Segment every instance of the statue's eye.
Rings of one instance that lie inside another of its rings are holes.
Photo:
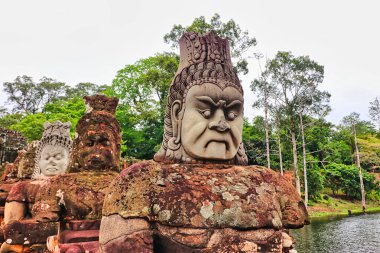
[[[211,115],[211,111],[209,110],[200,110],[200,112],[204,118],[209,118]]]
[[[102,145],[105,146],[110,146],[110,141],[106,139],[105,139],[102,141]]]
[[[55,159],[58,160],[62,159],[62,155],[61,154],[57,154],[56,156],[55,154]]]
[[[229,113],[228,111],[227,118],[229,120],[234,120],[237,116],[237,114],[235,112],[231,111]]]

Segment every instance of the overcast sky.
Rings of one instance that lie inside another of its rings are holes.
[[[316,1],[254,0],[245,1],[217,0],[174,1],[78,0],[24,0],[0,1],[0,83],[12,81],[19,75],[30,75],[37,81],[44,75],[72,85],[82,82],[92,82],[98,84],[111,84],[116,72],[127,64],[131,64],[139,59],[151,56],[158,52],[169,51],[169,46],[164,43],[163,36],[176,24],[189,25],[195,17],[204,16],[208,19],[215,13],[219,13],[223,21],[232,19],[259,41],[253,51],[262,53],[270,59],[280,50],[292,51],[294,55],[309,55],[312,59],[325,66],[325,79],[321,88],[330,92],[332,111],[326,119],[338,124],[342,117],[354,111],[360,113],[363,119],[368,120],[368,105],[376,96],[380,97],[380,26],[379,1],[321,0]],[[245,115],[251,118],[258,113],[250,108],[254,99],[248,85],[258,75],[258,69],[252,58],[249,75],[241,77],[245,91]],[[0,105],[6,102],[5,94],[1,91]]]

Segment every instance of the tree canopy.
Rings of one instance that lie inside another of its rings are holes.
[[[234,66],[236,72],[246,74],[249,72],[247,58],[248,53],[250,49],[254,47],[258,43],[254,37],[250,37],[248,30],[242,30],[238,24],[232,19],[226,22],[222,22],[220,15],[216,13],[211,18],[209,23],[203,15],[199,17],[194,19],[192,23],[188,26],[184,26],[179,24],[174,25],[171,31],[164,35],[164,39],[165,43],[170,44],[173,49],[178,49],[178,42],[182,35],[186,32],[195,32],[203,34],[212,30],[216,32],[220,37],[229,39],[231,50],[231,55],[233,60]]]

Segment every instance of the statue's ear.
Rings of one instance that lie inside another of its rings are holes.
[[[45,123],[44,121],[43,127],[44,125],[44,129],[46,129],[51,126],[51,123],[47,121]]]
[[[179,142],[180,138],[180,133],[182,117],[183,114],[182,109],[182,103],[180,100],[176,100],[172,103],[171,112],[171,118],[173,130],[173,137],[175,137]]]

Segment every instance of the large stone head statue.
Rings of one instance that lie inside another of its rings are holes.
[[[188,163],[205,162],[232,163],[246,165],[247,159],[242,143],[243,111],[243,91],[239,80],[232,65],[228,40],[219,38],[213,31],[203,36],[192,32],[183,35],[179,42],[180,46],[180,63],[179,68],[170,88],[165,118],[164,133],[163,141],[160,149],[155,156],[153,160],[164,162],[184,162]]]
[[[99,94],[92,96],[85,96],[84,98],[86,106],[86,113],[78,122],[76,129],[73,151],[71,157],[70,172],[75,172],[88,170],[97,171],[113,170],[118,172],[119,168],[121,143],[121,133],[120,126],[115,117],[116,108],[119,100],[115,97],[111,98],[104,95]]]
[[[35,169],[33,173],[32,178],[36,179],[40,179],[57,175],[64,174],[67,170],[69,162],[69,158],[72,145],[72,141],[70,137],[70,130],[71,124],[70,122],[64,123],[57,121],[52,124],[48,122],[45,122],[44,127],[44,132],[41,140],[37,148],[35,159]]]

